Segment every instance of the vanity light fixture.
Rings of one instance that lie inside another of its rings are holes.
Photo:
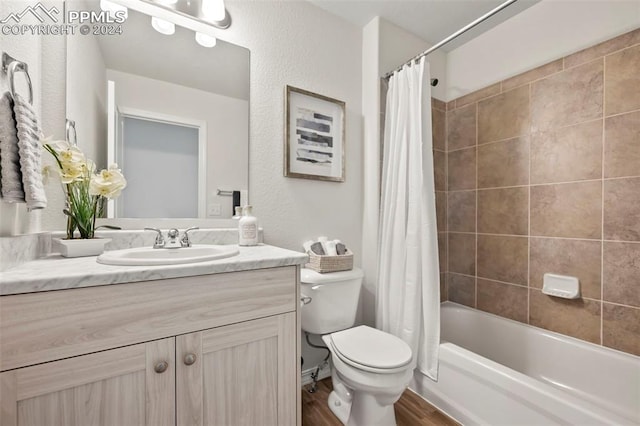
[[[195,39],[198,44],[204,47],[210,48],[215,46],[217,41],[218,40],[214,37],[203,33],[197,32],[195,34]]]
[[[202,12],[205,18],[213,21],[220,22],[224,20],[226,15],[224,0],[202,0]]]
[[[162,34],[171,35],[175,33],[175,24],[171,22],[155,17],[152,17],[151,22],[152,27],[157,31]]]
[[[212,47],[216,45],[217,31],[229,28],[231,24],[231,15],[225,10],[224,0],[189,0],[185,1],[171,0],[101,0],[101,2],[112,3],[123,9],[128,8],[152,17],[152,25],[154,29],[163,34],[169,35],[174,34],[176,25],[188,29],[195,33],[196,42],[205,47]]]
[[[128,17],[128,11],[127,7],[120,5],[108,0],[100,0],[100,6],[101,10],[105,11],[114,16],[116,12],[123,11],[124,13],[124,19],[125,21]]]

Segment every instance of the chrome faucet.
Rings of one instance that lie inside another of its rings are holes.
[[[179,230],[175,228],[170,229],[167,234],[168,241],[165,240],[161,230],[156,228],[149,227],[145,227],[144,230],[153,231],[157,233],[153,248],[158,249],[162,248],[171,249],[183,248],[192,246],[188,233],[191,231],[199,229],[199,227],[191,227],[185,230],[181,238],[178,242]]]
[[[153,247],[155,249],[164,248],[165,244],[165,241],[161,230],[156,228],[146,227],[145,226],[144,230],[157,232],[157,233]]]
[[[164,248],[178,248],[182,247],[182,246],[178,240],[179,234],[179,233],[178,229],[174,228],[173,228],[169,230],[167,234],[168,240],[165,244]]]
[[[188,232],[193,230],[197,230],[200,228],[198,227],[190,227],[184,231],[183,235],[180,242],[181,243],[181,247],[191,247],[192,244],[189,238]]]

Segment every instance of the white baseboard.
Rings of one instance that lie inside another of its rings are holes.
[[[313,368],[307,369],[302,371],[302,378],[301,382],[303,386],[312,383],[311,375],[316,369],[315,365]],[[318,376],[318,380],[321,380],[325,378],[330,377],[331,373],[330,366],[328,363],[324,368],[321,369]]]

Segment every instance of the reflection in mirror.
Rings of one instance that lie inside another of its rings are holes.
[[[176,26],[174,35],[159,34],[151,25],[152,17],[130,10],[120,35],[75,35],[67,37],[67,118],[76,122],[78,146],[101,168],[114,162],[119,165],[128,181],[128,186],[119,199],[107,209],[109,218],[230,218],[233,213],[233,203],[242,193],[244,203],[248,201],[248,157],[249,71],[250,51],[220,40],[211,49],[196,43],[193,31]],[[231,191],[239,191],[234,198]]]

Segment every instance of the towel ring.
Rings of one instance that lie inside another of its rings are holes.
[[[28,66],[26,63],[16,60],[6,53],[3,53],[2,60],[3,65],[2,68],[6,72],[9,83],[11,96],[15,99],[16,90],[15,89],[15,81],[14,77],[16,72],[24,72],[27,83],[29,92],[29,104],[33,105],[33,88],[29,73],[28,72]]]
[[[77,146],[77,137],[76,124],[74,120],[66,119],[66,139],[69,144],[75,146]],[[72,144],[71,138],[71,134],[73,130],[73,142]]]

